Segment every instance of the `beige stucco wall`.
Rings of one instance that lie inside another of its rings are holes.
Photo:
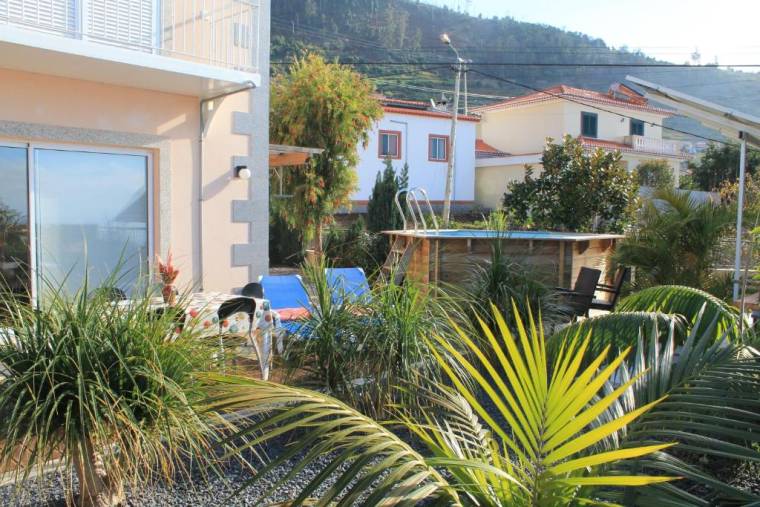
[[[503,196],[507,189],[507,185],[511,182],[516,181],[523,181],[526,173],[525,164],[518,164],[516,165],[505,165],[486,167],[477,167],[475,170],[476,179],[475,186],[475,200],[478,205],[490,209],[501,209]],[[534,176],[538,176],[541,172],[542,165],[538,164],[531,164]]]
[[[547,136],[559,141],[566,134],[576,137],[581,134],[581,112],[585,111],[598,114],[598,139],[620,142],[630,133],[630,120],[615,113],[646,121],[644,136],[662,139],[662,128],[651,123],[661,124],[665,116],[652,113],[642,112],[605,105],[599,106],[611,112],[604,111],[572,102],[559,100],[495,111],[484,112],[478,127],[478,137],[494,147],[513,154],[542,152]]]
[[[249,112],[248,92],[226,98],[217,107],[210,124],[203,148],[204,169],[202,183],[198,178],[200,169],[199,128],[199,98],[0,69],[0,122],[22,122],[27,125],[17,133],[4,131],[0,141],[51,142],[66,143],[69,137],[73,146],[113,146],[152,151],[155,172],[170,171],[169,175],[156,173],[154,182],[170,182],[170,188],[155,188],[155,243],[157,251],[171,247],[181,272],[179,284],[187,286],[201,282],[199,222],[200,184],[203,190],[203,249],[202,253],[204,289],[228,291],[247,282],[247,267],[232,267],[232,244],[248,242],[248,225],[231,223],[232,199],[248,199],[248,184],[244,181],[233,179],[232,157],[248,155],[248,136],[232,134],[232,111]],[[163,210],[158,202],[159,193],[167,202]],[[46,138],[54,131],[56,139]]]

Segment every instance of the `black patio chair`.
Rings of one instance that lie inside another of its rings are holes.
[[[90,293],[94,296],[99,296],[105,298],[110,301],[113,302],[125,301],[127,298],[126,293],[122,289],[115,287],[101,287]]]
[[[593,300],[597,285],[601,276],[601,271],[593,268],[581,267],[573,289],[569,289],[557,287],[556,290],[565,297],[565,303],[570,310],[573,320],[579,316],[587,316]]]
[[[264,299],[264,291],[263,287],[260,283],[252,282],[247,284],[242,288],[241,295],[247,297],[257,298],[260,299]]]
[[[629,279],[630,273],[630,267],[621,267],[618,270],[612,284],[610,285],[601,283],[597,284],[596,291],[610,294],[609,299],[593,299],[590,305],[590,309],[596,309],[600,310],[613,311],[620,296],[623,284]]]

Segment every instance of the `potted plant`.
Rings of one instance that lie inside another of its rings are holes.
[[[173,265],[173,257],[171,252],[169,252],[165,263],[158,255],[157,257],[157,261],[160,279],[162,284],[161,292],[165,303],[170,306],[175,306],[177,291],[174,283],[180,271]]]

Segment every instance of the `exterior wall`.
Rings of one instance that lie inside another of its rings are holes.
[[[526,173],[524,164],[518,164],[516,165],[503,165],[487,167],[478,167],[475,172],[476,185],[475,196],[476,202],[479,206],[493,210],[501,208],[503,196],[507,189],[507,185],[511,182],[516,181],[523,181]],[[533,165],[534,171],[534,176],[540,174],[541,165]]]
[[[203,142],[203,174],[201,174],[200,111],[198,98],[16,71],[0,70],[0,139],[24,142],[53,142],[78,146],[127,148],[151,151],[154,163],[154,222],[155,250],[164,256],[170,248],[181,271],[179,285],[214,290],[228,291],[247,282],[249,273],[244,267],[232,267],[232,244],[250,242],[247,224],[233,223],[231,215],[232,200],[249,199],[247,182],[234,179],[233,166],[236,156],[246,156],[249,148],[249,135],[232,135],[233,111],[250,112],[250,96],[264,90],[259,90],[233,95],[219,102]],[[203,207],[203,228],[200,227],[201,214],[199,206]]]
[[[556,109],[563,111],[564,126],[563,133],[577,137],[581,135],[581,112],[587,112],[598,114],[598,139],[621,142],[630,134],[630,119],[576,103],[567,101],[549,103]],[[644,137],[662,139],[662,128],[651,123],[661,124],[665,115],[638,111],[606,105],[601,108],[627,116],[645,121]]]
[[[630,134],[630,120],[604,111],[564,100],[535,104],[496,111],[483,112],[482,120],[478,126],[479,137],[489,144],[506,152],[516,154],[542,152],[547,136],[559,141],[566,133],[576,138],[581,135],[581,111],[598,114],[598,139],[621,142]],[[646,121],[644,136],[658,139],[662,138],[662,127],[650,125],[653,122],[661,125],[664,116],[657,114],[613,107],[604,105],[605,109]]]
[[[565,132],[565,112],[560,102],[548,102],[502,110],[484,112],[478,128],[478,137],[482,139],[487,143],[506,152],[516,154],[541,152],[544,147],[546,137],[561,139]]]
[[[450,136],[451,120],[444,118],[434,118],[416,115],[408,115],[393,113],[386,113],[369,134],[369,141],[366,147],[359,147],[360,160],[357,166],[357,189],[351,197],[356,204],[365,204],[371,194],[378,172],[384,169],[384,160],[378,156],[379,130],[401,131],[401,158],[392,161],[394,168],[399,174],[405,162],[409,165],[409,187],[422,187],[427,191],[431,201],[440,202],[444,200],[447,168],[447,162],[437,161],[429,161],[428,152],[429,135]],[[455,177],[452,201],[471,204],[474,200],[474,182],[476,121],[460,121],[457,127]]]

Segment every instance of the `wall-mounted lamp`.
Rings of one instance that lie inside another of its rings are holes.
[[[234,167],[235,173],[235,177],[244,180],[248,180],[251,176],[251,172],[246,165],[239,165]]]

